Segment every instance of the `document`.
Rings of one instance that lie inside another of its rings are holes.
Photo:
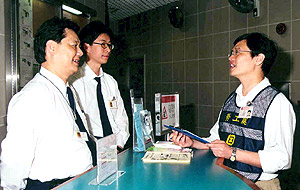
[[[191,138],[195,139],[201,142],[206,144],[209,143],[211,143],[194,134],[186,130],[180,128],[176,128],[172,126],[167,125],[163,125],[166,127],[172,130],[178,131],[178,132],[188,136]]]
[[[153,163],[157,162],[164,163],[190,163],[192,155],[190,152],[161,152],[151,151],[147,151],[143,158],[142,159],[144,163]]]
[[[177,149],[179,150],[183,148],[178,145],[175,145],[174,142],[168,141],[157,141],[154,143],[154,147],[161,148],[168,148]]]

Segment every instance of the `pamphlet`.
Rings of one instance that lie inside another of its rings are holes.
[[[211,143],[194,134],[186,130],[180,128],[176,128],[172,126],[164,125],[166,127],[173,130],[178,131],[178,132],[188,136],[201,142],[206,144],[209,143]]]
[[[162,162],[169,163],[190,163],[192,155],[191,153],[187,152],[172,152],[174,153],[165,152],[147,151],[143,158],[142,157],[143,162],[148,163]]]
[[[143,162],[148,163],[158,162],[163,163],[188,163],[190,162],[193,155],[193,153],[192,149],[186,148],[179,148],[181,149],[175,148],[171,148],[163,147],[165,148],[153,146],[149,148],[148,148],[146,153],[143,158],[142,157]]]
[[[177,149],[181,149],[183,148],[178,145],[175,145],[174,142],[168,141],[158,141],[154,143],[154,146],[160,148],[170,148]]]
[[[183,148],[178,146],[174,144],[172,144],[173,142],[162,141],[158,141],[152,146],[148,148],[146,153],[142,159],[144,163],[151,163],[155,162],[164,163],[188,163],[190,162],[193,155],[193,153],[192,149],[188,148]]]

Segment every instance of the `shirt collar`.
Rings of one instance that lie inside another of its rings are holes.
[[[95,74],[89,66],[88,64],[84,63],[82,67],[83,67],[84,74],[84,78],[87,80],[94,80],[95,77],[103,77],[104,73],[102,69],[102,67],[100,67],[100,72],[99,76]]]
[[[60,78],[56,75],[45,68],[43,67],[41,67],[40,72],[41,75],[45,76],[47,80],[48,80],[55,85],[65,96],[66,94],[66,88],[68,84],[64,84],[66,83]]]
[[[238,105],[240,101],[241,104],[245,104],[249,101],[252,101],[260,91],[264,89],[266,87],[270,85],[271,85],[269,79],[265,77],[264,78],[259,84],[258,84],[250,90],[246,96],[243,96],[242,91],[242,84],[240,84],[236,90],[237,96],[237,103]]]

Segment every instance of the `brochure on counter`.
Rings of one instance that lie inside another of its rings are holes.
[[[179,149],[179,150],[183,148],[178,145],[175,145],[174,142],[168,141],[157,141],[154,143],[154,147],[161,148],[166,148]]]
[[[142,159],[144,163],[190,163],[192,155],[192,153],[190,152],[169,152],[151,151],[147,151],[143,158]]]
[[[154,144],[154,146],[148,148],[146,153],[142,159],[144,163],[190,163],[193,153],[192,149],[187,148],[183,148],[173,147],[178,145],[170,144],[173,142],[159,141]]]
[[[186,130],[180,128],[176,128],[172,126],[164,125],[166,127],[172,130],[178,131],[178,132],[188,136],[191,138],[195,139],[201,142],[206,144],[209,143],[211,143],[194,134]]]

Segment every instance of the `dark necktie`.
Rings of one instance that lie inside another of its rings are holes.
[[[106,110],[102,93],[101,88],[101,84],[100,77],[95,77],[95,79],[98,83],[97,88],[97,97],[98,105],[100,113],[100,117],[102,125],[103,131],[103,137],[107,136],[113,133],[112,130],[107,114]]]
[[[91,152],[93,162],[93,166],[96,166],[97,164],[96,148],[96,144],[95,141],[92,140],[83,123],[80,116],[77,111],[75,105],[73,94],[70,88],[71,87],[67,87],[67,93],[71,109],[75,112],[76,116],[76,123],[79,128],[80,132],[84,132],[86,133],[88,137],[88,141],[86,141],[87,144]]]

